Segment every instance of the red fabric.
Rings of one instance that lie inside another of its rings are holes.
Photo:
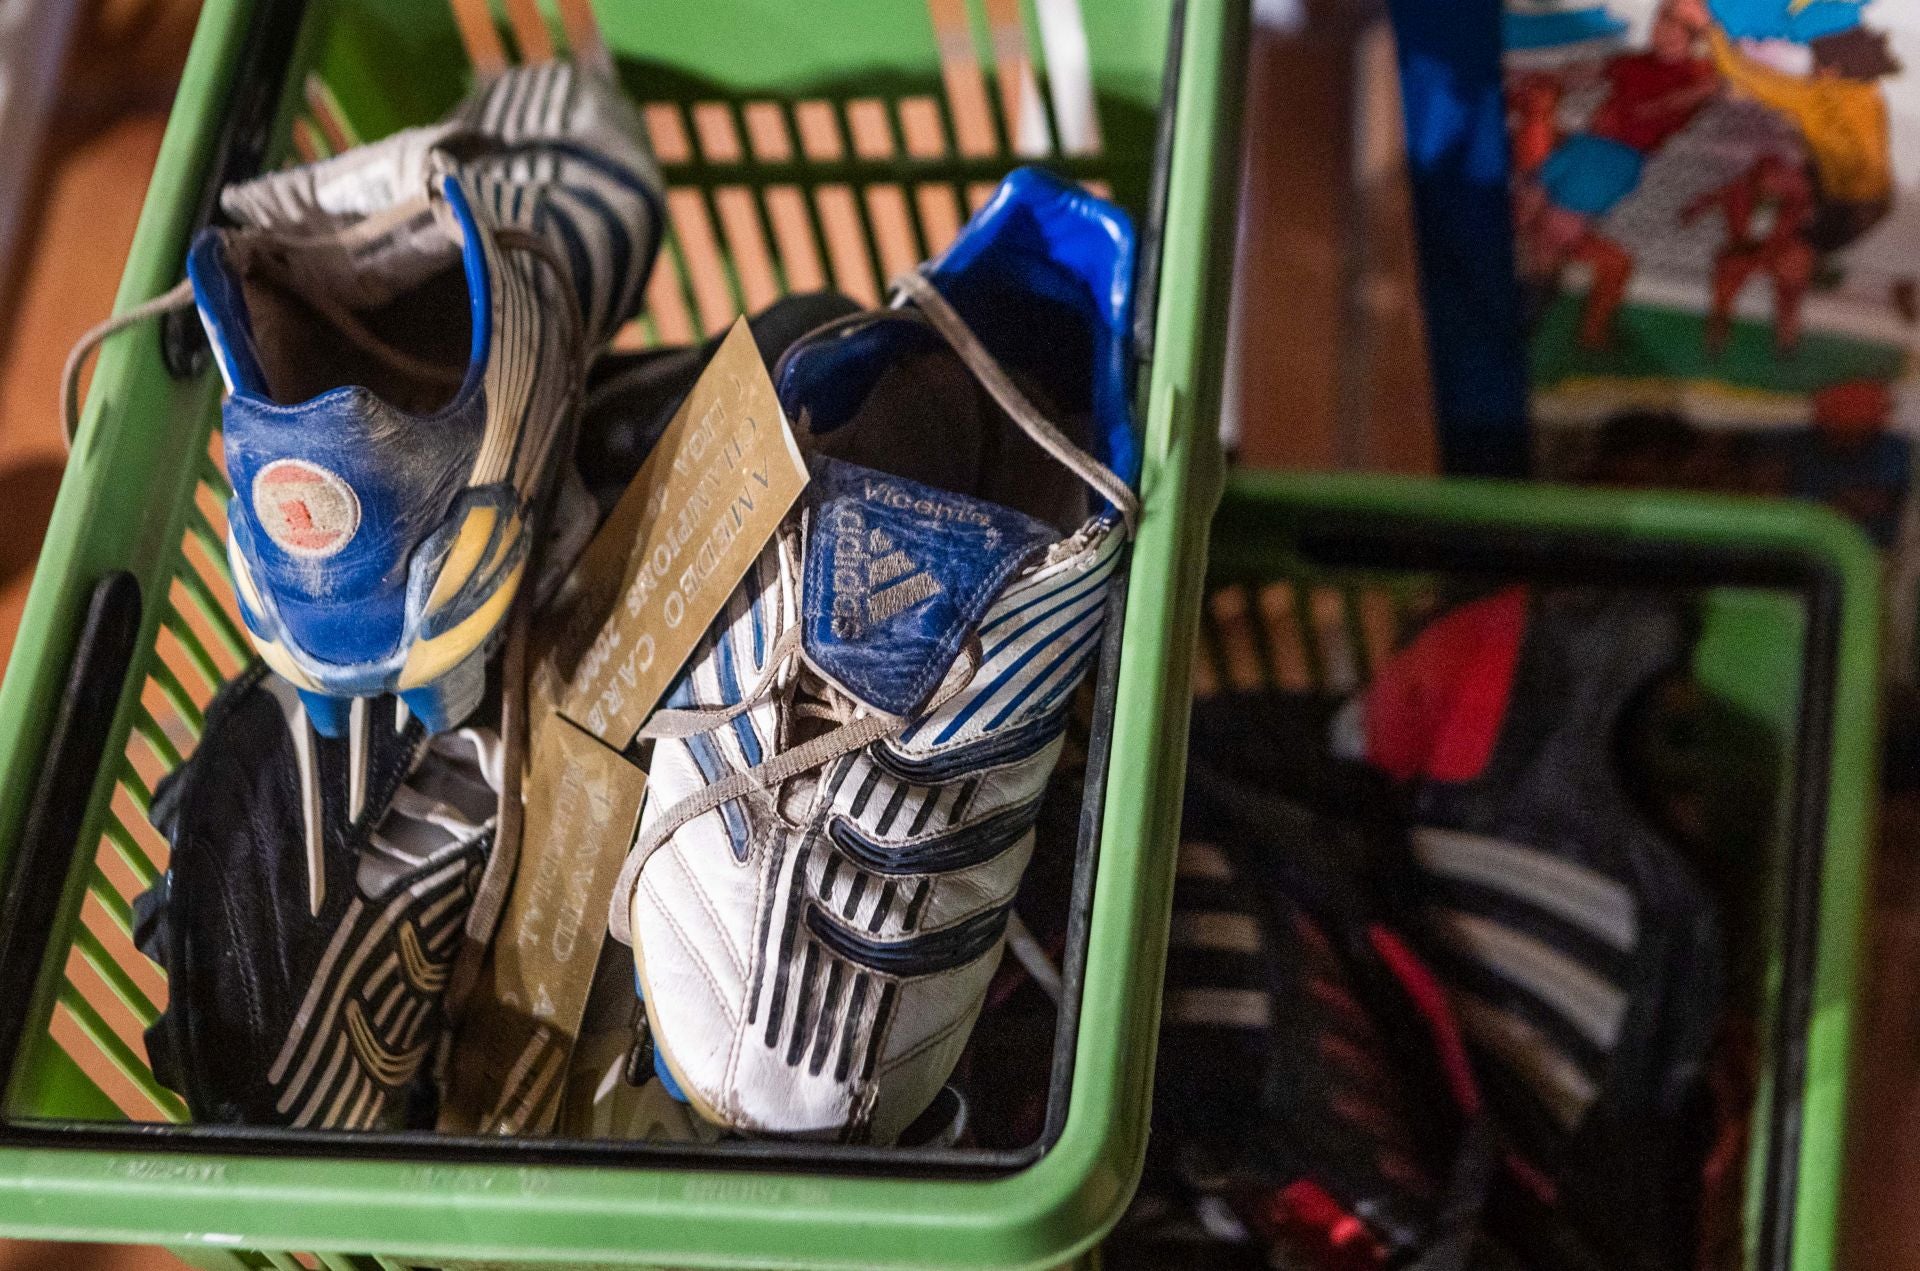
[[[1459,783],[1479,776],[1491,758],[1505,714],[1525,626],[1528,598],[1525,588],[1512,588],[1462,607],[1438,619],[1384,666],[1367,694],[1366,723],[1368,758],[1397,780],[1422,778]]]
[[[1829,436],[1845,439],[1878,433],[1890,423],[1894,402],[1890,386],[1872,380],[1855,380],[1829,386],[1814,393],[1812,399],[1815,425]]]
[[[1516,1152],[1510,1150],[1505,1153],[1504,1162],[1509,1173],[1521,1186],[1528,1190],[1540,1204],[1550,1207],[1558,1204],[1558,1190],[1556,1184],[1541,1170]]]
[[[1464,1041],[1443,987],[1421,959],[1391,930],[1376,924],[1368,927],[1368,939],[1423,1018],[1449,1088],[1463,1116],[1474,1116],[1480,1108],[1480,1097]]]
[[[1336,1199],[1317,1183],[1302,1178],[1250,1205],[1250,1225],[1266,1242],[1279,1244],[1318,1271],[1373,1271],[1386,1265],[1387,1252],[1364,1222],[1344,1209]]]
[[[1746,1242],[1744,1203],[1745,1166],[1751,1146],[1754,1092],[1762,1084],[1755,1022],[1737,1012],[1723,1022],[1708,1073],[1715,1129],[1704,1165],[1696,1266],[1704,1270],[1738,1264]]]
[[[1519,173],[1535,175],[1563,138],[1556,119],[1561,93],[1558,83],[1550,76],[1521,76],[1511,84],[1507,93],[1507,101],[1514,166]]]
[[[1709,59],[1666,61],[1651,52],[1617,58],[1605,70],[1612,90],[1586,131],[1620,142],[1645,154],[1651,153],[1687,126],[1709,99],[1697,90],[1715,81],[1716,73]]]

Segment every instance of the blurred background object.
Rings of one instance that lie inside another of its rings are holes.
[[[33,181],[69,42],[80,12],[79,0],[0,0],[0,173],[27,174],[29,179],[0,182],[0,297],[10,288],[16,243],[24,210],[38,183]]]
[[[1241,226],[1223,434],[1240,461],[1255,467],[1433,472],[1436,462],[1424,325],[1421,317],[1393,38],[1385,7],[1376,0],[1257,0],[1250,58]]]
[[[75,338],[110,311],[199,8],[195,0],[0,0],[0,505],[7,513],[7,532],[0,536],[0,664],[7,658],[64,461],[57,419],[57,385],[64,356]]]

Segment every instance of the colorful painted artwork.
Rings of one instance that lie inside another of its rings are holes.
[[[1920,50],[1920,4],[1894,0],[1505,0],[1505,64],[1517,265],[1526,298],[1536,465],[1547,476],[1699,486],[1816,498],[1848,511],[1884,545],[1903,543],[1914,439],[1920,430]]]

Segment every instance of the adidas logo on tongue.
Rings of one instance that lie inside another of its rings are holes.
[[[839,639],[858,639],[870,625],[879,624],[940,594],[945,589],[881,528],[868,529],[857,507],[844,505],[833,513],[832,634]]]
[[[900,612],[940,593],[943,589],[931,575],[921,570],[906,552],[895,547],[891,539],[883,530],[875,529],[869,534],[868,547],[873,556],[867,566],[869,592],[866,604],[868,621],[876,623],[882,622]]]
[[[826,456],[814,456],[806,498],[816,516],[805,544],[803,647],[812,666],[874,709],[905,718],[926,705],[1009,578],[1034,551],[1060,537],[1051,527],[1020,512],[971,497],[884,476]]]

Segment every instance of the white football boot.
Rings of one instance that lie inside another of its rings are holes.
[[[1113,581],[1134,519],[1137,448],[1129,410],[1133,231],[1120,209],[1045,174],[1025,169],[1009,178],[942,259],[902,281],[895,308],[831,322],[785,355],[775,379],[810,459],[811,484],[728,604],[642,736],[656,739],[646,808],[610,914],[615,935],[631,942],[663,1075],[705,1118],[738,1132],[890,1143],[937,1096],[965,1045],[998,959],[1074,691],[1096,658]]]

